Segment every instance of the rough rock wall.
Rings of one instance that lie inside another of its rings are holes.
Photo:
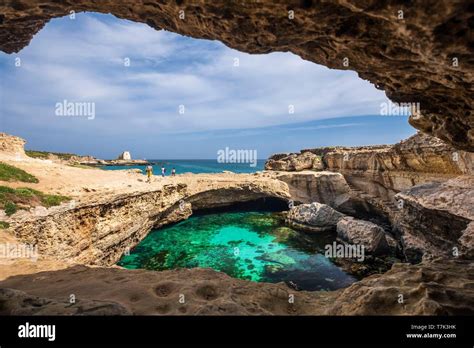
[[[145,23],[156,29],[164,29],[197,38],[216,39],[235,49],[251,53],[268,53],[274,51],[290,51],[305,59],[331,68],[356,70],[361,78],[368,80],[378,88],[385,90],[389,98],[396,102],[420,103],[420,111],[412,114],[409,122],[416,128],[440,138],[460,149],[474,151],[474,118],[472,93],[473,71],[472,3],[465,0],[426,0],[422,1],[374,0],[300,0],[222,1],[200,0],[175,1],[157,0],[67,0],[63,1],[43,0],[2,0],[0,4],[0,50],[9,53],[17,52],[27,45],[35,34],[52,18],[68,15],[72,11],[86,11],[111,13],[117,17]]]
[[[328,172],[324,172],[302,171],[304,172],[292,173],[277,173],[276,178],[288,184],[292,200],[297,203],[307,203],[318,202],[329,205],[332,207],[336,208],[342,205],[350,198],[349,195],[350,189],[343,175],[339,173]]]
[[[158,191],[133,195],[127,194],[120,195],[107,201],[93,204],[80,204],[76,207],[62,206],[45,216],[28,216],[24,219],[15,220],[11,227],[15,235],[20,241],[33,245],[37,245],[40,255],[46,255],[65,260],[73,260],[80,263],[102,265],[111,265],[116,262],[127,248],[132,248],[141,241],[160,219],[169,222],[178,221],[190,215],[189,209],[183,209],[181,214],[173,214],[169,209],[185,195],[186,188],[182,186],[170,186]]]
[[[435,175],[440,174],[454,175],[469,174],[474,173],[474,153],[457,150],[436,138],[419,133],[394,145],[378,146],[352,147],[343,147],[316,149],[310,151],[320,152],[324,153],[323,157],[323,161],[329,170],[338,171],[344,170],[359,171],[399,172],[403,171],[408,172],[416,172]]]
[[[322,157],[324,169],[342,173],[350,184],[363,191],[390,201],[397,192],[408,189],[416,185],[434,181],[444,181],[460,175],[474,175],[474,153],[457,150],[436,138],[419,133],[401,142],[394,145],[352,147],[332,147],[309,149],[302,150],[301,153],[311,152]],[[266,164],[266,168],[270,168],[273,161],[281,161],[281,155],[278,154],[269,158]]]
[[[399,234],[406,258],[413,262],[419,262],[424,257],[442,256],[449,257],[472,257],[472,242],[469,242],[468,236],[470,232],[469,224],[474,221],[474,176],[463,176],[441,183],[430,183],[417,186],[396,195],[400,203],[400,208],[395,220],[396,230]]]
[[[63,270],[11,277],[0,283],[0,288],[9,288],[18,290],[0,290],[1,315],[62,314],[101,315],[105,314],[164,315],[470,315],[474,314],[474,292],[472,285],[474,278],[474,263],[465,261],[444,259],[421,265],[397,264],[385,274],[371,276],[338,291],[295,291],[282,284],[259,283],[232,278],[223,273],[208,269],[181,269],[161,272],[142,270],[77,266]],[[66,305],[64,301],[72,293],[76,295],[76,306]],[[177,301],[179,294],[184,294],[187,299],[185,305]],[[294,295],[295,303],[288,303],[289,294]],[[404,298],[404,304],[397,302],[401,293]],[[103,306],[97,309],[97,301],[102,301]]]

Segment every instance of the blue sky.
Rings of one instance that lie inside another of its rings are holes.
[[[216,41],[198,40],[163,31],[157,31],[144,24],[121,20],[109,15],[81,13],[74,20],[67,17],[53,20],[35,36],[30,45],[17,54],[0,54],[1,91],[0,130],[26,138],[30,149],[89,154],[103,158],[115,158],[121,151],[130,150],[134,158],[216,158],[217,151],[226,147],[237,149],[257,149],[259,159],[276,152],[287,152],[316,146],[393,143],[414,134],[415,130],[408,125],[406,116],[380,116],[380,104],[388,101],[384,93],[369,83],[358,78],[356,72],[331,70],[304,60],[290,53],[273,53],[265,55],[251,55],[233,50]],[[95,103],[95,118],[79,117],[58,117],[55,113],[55,104],[63,101]],[[184,114],[179,113],[180,104],[184,106]]]

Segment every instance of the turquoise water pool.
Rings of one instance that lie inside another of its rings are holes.
[[[283,222],[277,213],[263,212],[239,212],[214,214],[191,217],[187,220],[174,225],[153,231],[128,255],[124,255],[119,262],[120,266],[131,269],[165,270],[179,268],[207,267],[224,272],[233,277],[260,282],[270,282],[291,281],[304,290],[332,290],[347,286],[357,280],[344,272],[323,255],[324,246],[333,242],[335,236],[331,234],[319,234],[315,236],[309,236],[284,226]]]

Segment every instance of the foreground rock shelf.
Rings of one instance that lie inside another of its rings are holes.
[[[440,259],[425,265],[397,264],[385,274],[371,276],[344,289],[330,292],[296,292],[283,284],[256,283],[232,278],[222,273],[207,269],[186,269],[158,272],[142,270],[128,270],[116,268],[92,268],[77,266],[63,270],[12,277],[0,283],[0,315],[53,315],[57,314],[104,315],[130,314],[141,315],[352,315],[457,315],[474,314],[474,264],[470,262]],[[68,301],[72,293],[76,296],[76,303],[72,306]],[[179,303],[180,295],[184,295],[185,303]],[[290,295],[294,295],[294,303],[289,302]],[[399,303],[399,296],[403,295],[404,303]]]

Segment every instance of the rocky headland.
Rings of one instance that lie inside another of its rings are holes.
[[[0,232],[0,241],[12,245],[24,243],[37,246],[39,254],[38,259],[3,258],[0,267],[2,314],[344,314],[448,314],[473,313],[473,295],[469,287],[472,282],[472,223],[473,215],[472,154],[456,151],[459,157],[453,161],[452,149],[427,145],[428,137],[424,141],[413,139],[391,146],[352,148],[332,148],[305,150],[304,163],[314,155],[320,159],[318,166],[294,165],[300,155],[291,156],[292,166],[250,174],[184,174],[166,178],[156,177],[146,184],[144,175],[129,170],[109,171],[76,167],[26,156],[22,139],[3,134],[0,138],[0,161],[28,171],[39,179],[37,183],[1,183],[13,187],[28,187],[70,197],[70,201],[51,208],[36,206],[1,218],[8,221],[10,227]],[[227,207],[244,202],[254,202],[263,199],[289,206],[288,222],[310,233],[332,229],[341,243],[365,246],[370,258],[390,258],[396,262],[388,272],[368,276],[345,289],[327,292],[296,291],[296,301],[290,305],[287,300],[295,291],[284,284],[255,283],[232,278],[218,271],[199,269],[164,271],[129,270],[114,266],[122,254],[139,243],[151,229],[186,219],[196,211]],[[192,300],[186,306],[180,305],[176,298],[182,292]],[[72,292],[80,301],[70,307],[66,299]],[[267,169],[276,161],[285,161],[285,155],[269,158]],[[398,293],[407,297],[404,304],[397,303]],[[395,206],[384,207],[389,197],[393,197]],[[410,180],[402,181],[401,177],[417,178],[414,186]],[[421,144],[402,152],[407,144]],[[343,157],[348,151],[350,165]]]

